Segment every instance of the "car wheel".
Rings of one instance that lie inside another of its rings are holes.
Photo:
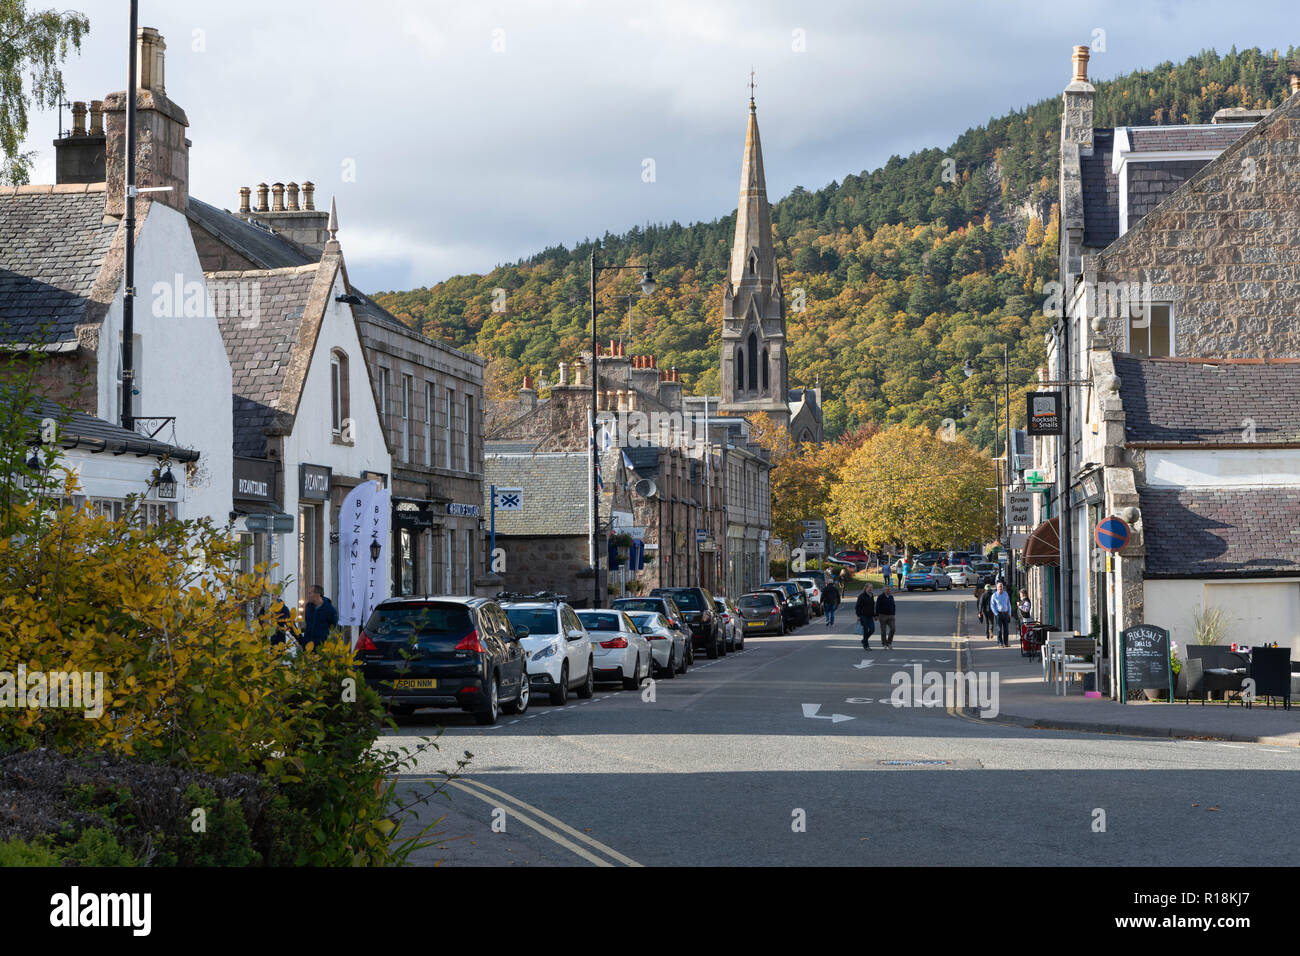
[[[744,641],[743,632],[739,632],[736,638],[736,650],[743,650],[745,645],[744,646]]]
[[[627,690],[635,690],[639,688],[641,682],[640,673],[640,659],[638,654],[632,670],[632,678],[623,677],[623,687]]]
[[[531,688],[529,678],[525,672],[522,678],[521,685],[518,696],[515,701],[505,705],[503,708],[506,713],[513,714],[521,714],[525,713],[529,705],[531,697]]]
[[[678,673],[683,674],[687,672],[688,667],[691,662],[689,657],[689,653],[688,649],[685,649],[678,668]]]
[[[568,668],[566,662],[562,667],[561,675],[559,685],[550,691],[549,698],[551,704],[557,706],[562,706],[567,702],[568,690]]]
[[[489,689],[489,705],[487,710],[475,712],[474,716],[477,723],[481,725],[491,725],[496,723],[500,715],[499,694],[499,680],[494,676]]]
[[[674,679],[678,672],[678,667],[674,658],[674,649],[670,648],[670,653],[667,665],[661,672],[661,676],[665,679]]]
[[[576,691],[577,696],[581,699],[591,699],[594,694],[594,661],[589,657],[587,668],[587,675],[585,681]]]

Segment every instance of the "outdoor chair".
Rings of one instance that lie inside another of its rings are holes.
[[[1185,704],[1189,704],[1193,695],[1198,696],[1203,707],[1205,700],[1204,661],[1198,658],[1184,661],[1179,675],[1184,684]]]
[[[1042,655],[1043,677],[1044,682],[1055,682],[1064,641],[1075,637],[1074,632],[1054,631],[1048,633],[1048,637],[1043,646]]]
[[[1068,695],[1068,682],[1073,674],[1084,674],[1091,673],[1095,676],[1098,672],[1097,651],[1096,643],[1090,638],[1078,638],[1070,637],[1063,640],[1058,670],[1061,695]]]

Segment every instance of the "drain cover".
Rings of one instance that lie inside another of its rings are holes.
[[[954,762],[950,760],[939,760],[881,760],[877,763],[882,766],[900,767],[921,766],[951,766]]]

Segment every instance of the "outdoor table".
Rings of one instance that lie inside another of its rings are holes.
[[[1247,674],[1247,668],[1205,668],[1204,673],[1204,689],[1207,693],[1212,692],[1224,692],[1226,701],[1228,692],[1234,691],[1238,692],[1242,690],[1244,680]]]

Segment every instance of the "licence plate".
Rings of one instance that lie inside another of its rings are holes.
[[[405,690],[436,689],[437,685],[436,679],[397,679],[393,682],[395,690]]]
[[[766,622],[760,621],[749,621],[745,623],[747,627],[761,626]]]

